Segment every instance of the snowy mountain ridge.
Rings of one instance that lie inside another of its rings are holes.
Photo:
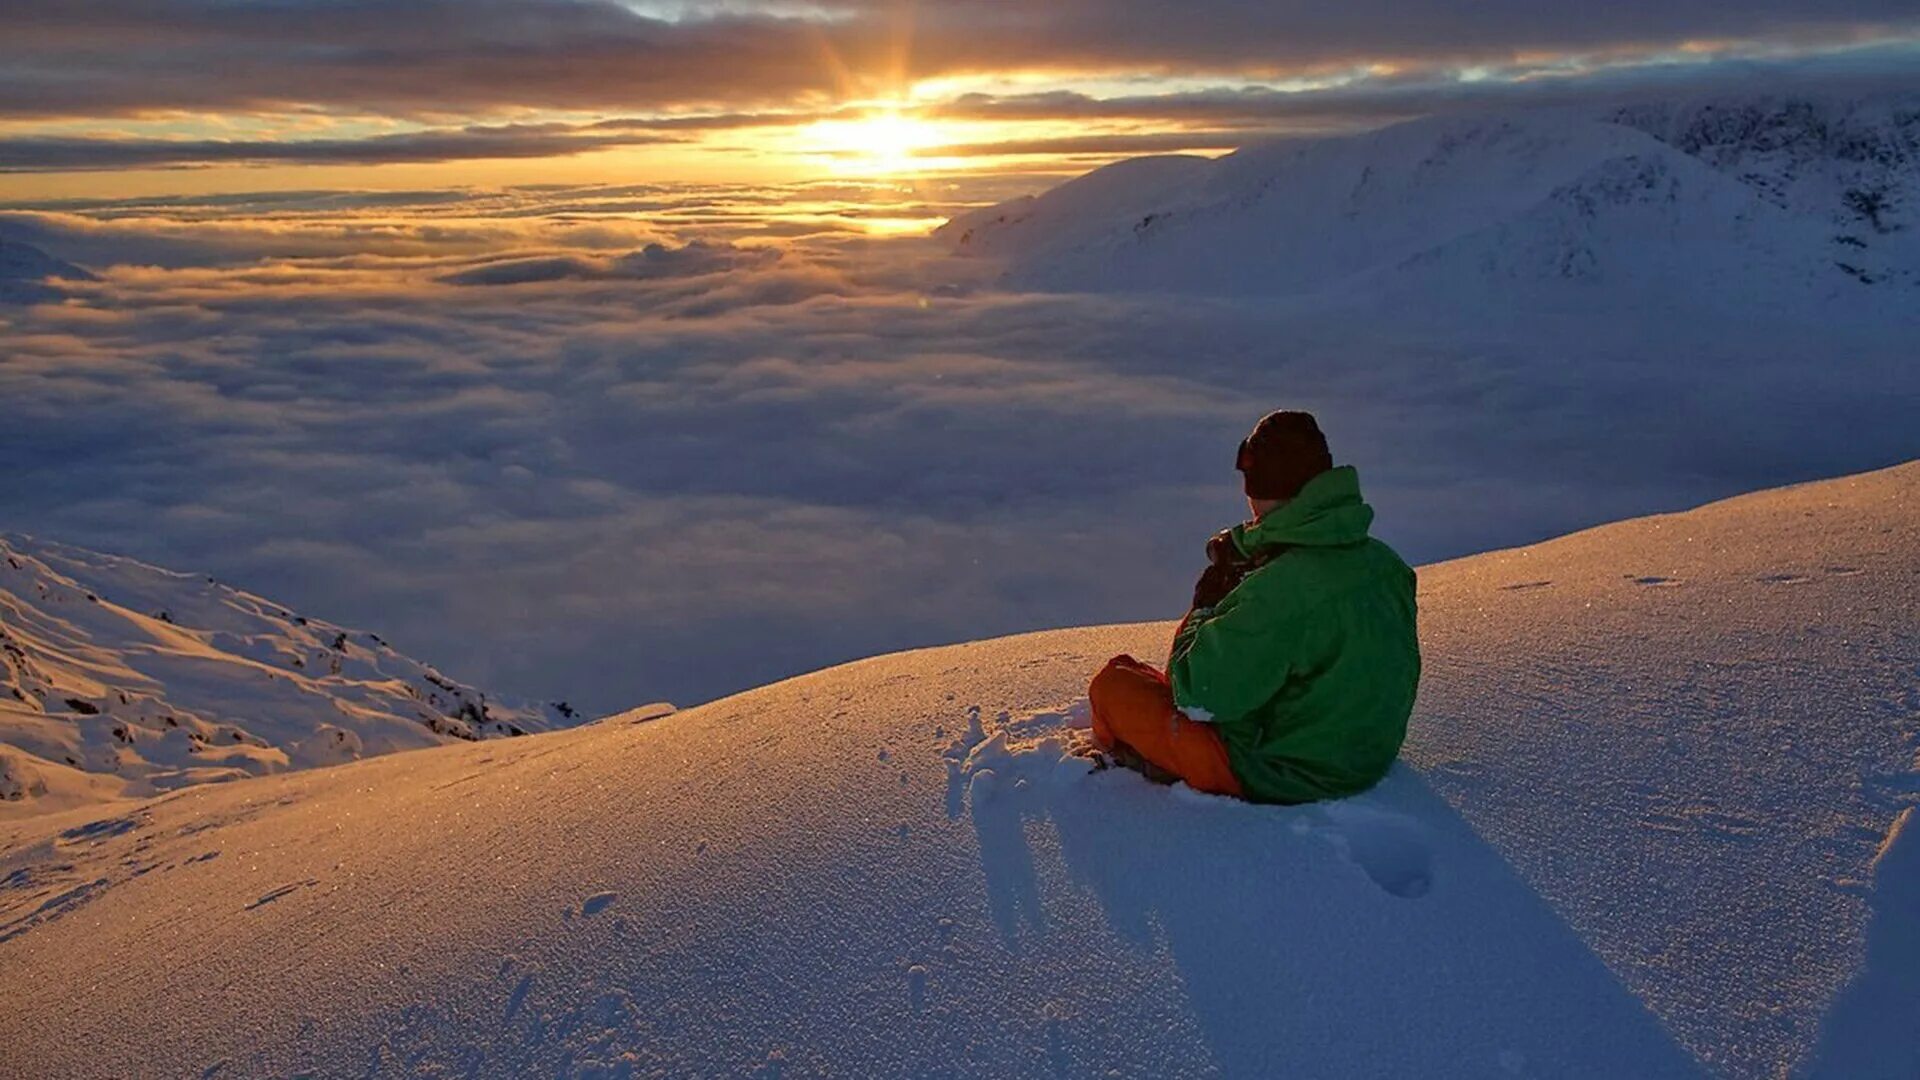
[[[1720,171],[1733,175],[1782,208],[1825,216],[1837,228],[1889,235],[1920,223],[1920,94],[1863,99],[1779,97],[1682,103],[1643,103],[1618,107],[1604,119],[1640,130]]]
[[[1823,99],[1782,97],[1684,104],[1651,102],[1618,108],[1607,119],[1642,131],[1750,187],[1764,200],[1792,213],[1823,221],[1831,228],[1829,253],[1836,266],[1866,283],[1894,278],[1914,284],[1920,261],[1920,94],[1862,99]]]
[[[530,733],[578,721],[565,703],[541,706],[496,700],[394,650],[377,635],[310,618],[208,578],[167,571],[135,561],[17,535],[0,535],[0,815],[53,809],[99,798],[148,795],[188,784],[336,763],[398,750]]]
[[[1347,291],[1421,301],[1492,300],[1570,282],[1623,286],[1627,303],[1649,296],[1735,294],[1747,302],[1853,303],[1910,308],[1920,270],[1920,94],[1857,101],[1767,98],[1421,119],[1357,135],[1292,139],[1251,146],[1216,160],[1165,158],[1120,162],[1040,195],[961,215],[939,231],[958,251],[1004,259],[1011,283],[1027,287],[1095,291],[1150,291],[1267,297]]]

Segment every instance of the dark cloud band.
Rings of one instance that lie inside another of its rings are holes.
[[[26,137],[0,140],[0,171],[8,172],[164,168],[227,164],[384,164],[479,159],[559,157],[635,145],[675,141],[669,136],[644,133],[588,134],[503,127],[424,131],[355,139],[265,140],[186,140],[83,137]]]
[[[1920,46],[1901,43],[1807,56],[1684,63],[1620,63],[1578,73],[1546,74],[1522,64],[1492,70],[1469,82],[1450,69],[1408,70],[1310,90],[1240,87],[1105,97],[1066,90],[1003,96],[972,93],[922,109],[928,117],[1009,122],[1074,120],[1088,123],[1147,124],[1169,129],[993,139],[925,148],[923,158],[1049,155],[1103,157],[1148,153],[1232,149],[1260,139],[1295,133],[1368,127],[1414,116],[1443,112],[1626,101],[1644,95],[1744,93],[1757,90],[1864,94],[1920,85]],[[725,132],[847,118],[858,110],[836,107],[812,111],[729,112],[658,117],[616,117],[585,123],[478,125],[350,139],[267,140],[172,140],[82,136],[0,138],[0,172],[71,171],[277,164],[371,164],[569,156],[629,146],[688,141]]]
[[[9,5],[0,52],[0,113],[22,116],[124,115],[170,109],[227,111],[314,105],[394,114],[477,113],[510,108],[617,109],[788,107],[932,76],[1015,69],[1262,75],[1348,69],[1370,63],[1506,63],[1521,55],[1650,53],[1692,42],[1758,41],[1788,49],[1914,36],[1920,20],[1912,0],[1629,0],[1601,5],[1547,4],[1531,0],[1456,0],[1412,6],[1392,0],[1359,0],[1335,6],[1303,0],[1070,0],[1042,5],[1010,5],[992,0],[940,0],[916,5],[907,20],[897,4],[866,0],[825,4],[818,17],[800,18],[776,8],[754,15],[733,4],[714,17],[651,18],[606,0],[292,0],[267,5],[208,0],[19,1]]]

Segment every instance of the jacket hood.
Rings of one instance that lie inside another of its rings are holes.
[[[1365,540],[1375,512],[1362,498],[1356,469],[1348,465],[1331,468],[1310,480],[1297,495],[1258,521],[1236,526],[1232,532],[1233,542],[1249,557],[1261,549],[1276,545],[1323,547],[1353,544]]]

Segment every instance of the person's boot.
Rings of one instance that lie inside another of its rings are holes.
[[[1127,744],[1116,739],[1109,751],[1114,764],[1128,768],[1140,773],[1152,782],[1165,785],[1170,785],[1181,780],[1179,776],[1162,768],[1147,760]]]

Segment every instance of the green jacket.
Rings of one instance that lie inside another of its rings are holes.
[[[1340,466],[1311,480],[1297,496],[1258,521],[1235,527],[1232,540],[1248,557],[1280,545],[1284,552],[1249,574],[1215,607],[1192,610],[1174,640],[1169,669],[1177,705],[1190,716],[1215,723],[1246,796],[1258,802],[1295,803],[1352,795],[1371,786],[1388,771],[1403,742],[1421,671],[1416,628],[1415,574],[1390,547],[1367,536],[1373,510],[1362,499],[1355,469]]]

